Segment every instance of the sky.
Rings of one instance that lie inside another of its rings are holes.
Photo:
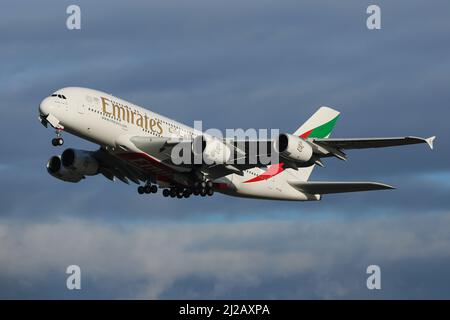
[[[436,0],[431,7],[426,1],[270,1],[266,0],[214,1],[3,1],[6,10],[0,10],[0,91],[2,115],[0,165],[0,299],[314,299],[450,299],[450,151],[448,147],[450,106],[450,36],[449,2]],[[325,167],[315,169],[310,179],[330,181],[363,180],[393,184],[396,190],[324,196],[320,202],[288,202],[232,198],[217,194],[209,198],[168,199],[158,195],[138,196],[135,187],[96,176],[73,185],[53,178],[45,170],[47,159],[69,147],[96,151],[98,146],[66,134],[64,149],[51,146],[54,133],[37,122],[38,106],[43,97],[64,86],[81,86],[102,90],[189,125],[202,119],[204,128],[273,128],[292,133],[322,104],[342,112],[332,137],[437,136],[433,152],[425,145],[349,151],[349,160],[324,159]],[[81,267],[82,290],[66,289],[66,267],[75,263]],[[81,30],[66,29],[66,8],[73,3],[81,7]],[[366,29],[367,8],[372,3],[381,7],[381,30]],[[382,290],[367,290],[367,266],[380,266]]]

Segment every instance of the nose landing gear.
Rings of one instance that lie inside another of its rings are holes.
[[[64,141],[62,138],[56,138],[52,139],[52,145],[55,146],[59,146],[63,145]]]
[[[61,138],[61,134],[62,130],[60,129],[56,129],[56,138],[53,138],[52,141],[51,140],[53,146],[60,146],[64,144],[64,141],[62,137]]]

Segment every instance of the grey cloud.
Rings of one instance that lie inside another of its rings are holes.
[[[3,222],[0,228],[2,243],[0,254],[1,281],[0,294],[3,298],[22,296],[33,298],[61,296],[71,298],[90,297],[94,291],[97,297],[132,298],[221,298],[228,297],[251,298],[410,298],[449,297],[450,292],[442,280],[448,277],[450,258],[447,249],[450,245],[448,233],[450,218],[448,213],[423,216],[376,217],[368,219],[346,219],[332,218],[313,221],[306,219],[294,221],[263,221],[211,224],[161,224],[134,226],[92,223],[88,220],[62,220],[51,223],[19,224],[13,221]],[[82,269],[82,292],[68,294],[64,286],[64,271],[68,264],[78,264]],[[377,263],[382,269],[382,291],[370,292],[365,286],[366,266]],[[36,290],[40,286],[45,286],[48,290]]]

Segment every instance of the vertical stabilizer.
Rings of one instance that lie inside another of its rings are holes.
[[[305,139],[308,138],[327,138],[330,136],[333,129],[339,117],[340,113],[333,109],[328,107],[322,106],[302,125],[293,133],[293,134]],[[302,168],[296,169],[287,169],[290,175],[301,181],[307,181],[309,178],[315,166],[316,165],[311,165],[313,166]]]

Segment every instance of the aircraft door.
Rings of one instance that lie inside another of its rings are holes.
[[[85,112],[85,102],[82,102],[77,105],[77,110],[79,114],[84,114]]]
[[[86,96],[85,100],[80,103],[77,108],[78,108],[78,113],[80,114],[84,114],[86,112],[86,108],[91,107],[92,107],[94,102],[92,97],[88,95],[89,96]]]

